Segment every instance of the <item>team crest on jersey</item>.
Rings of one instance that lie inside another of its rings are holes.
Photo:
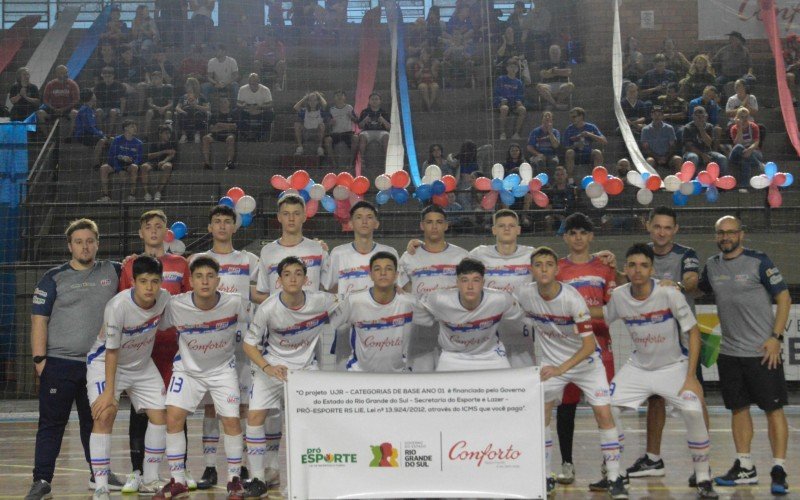
[[[486,268],[486,276],[526,276],[530,274],[530,265],[525,264],[523,265],[506,265],[495,267]]]
[[[500,321],[502,315],[498,315],[487,318],[483,318],[465,323],[458,324],[447,322],[443,322],[451,331],[458,332],[467,332],[475,330],[482,330],[490,328]]]
[[[410,322],[411,322],[413,314],[410,312],[388,317],[375,320],[357,322],[356,327],[363,330],[377,330],[387,328],[402,326]]]
[[[249,268],[249,264],[224,264],[220,266],[220,275],[233,276],[249,276],[250,272]]]
[[[313,329],[324,323],[328,323],[329,319],[329,313],[325,312],[308,320],[307,320],[288,327],[284,329],[275,329],[275,333],[281,335],[296,335]]]
[[[183,279],[183,273],[178,271],[162,271],[162,281],[166,283],[180,283]]]
[[[341,270],[339,274],[339,279],[351,279],[360,278],[368,276],[369,272],[369,266],[367,265]]]
[[[226,329],[238,322],[238,315],[234,315],[232,316],[198,324],[184,325],[178,326],[177,328],[180,333],[191,334],[201,334]]]
[[[428,276],[454,276],[456,272],[456,266],[452,264],[437,264],[439,265],[434,265],[417,268],[412,272],[413,276],[418,278]]]
[[[103,286],[107,286],[111,284],[111,280],[109,279],[104,279],[100,281],[100,285]]]

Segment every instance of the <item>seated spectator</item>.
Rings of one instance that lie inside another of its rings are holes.
[[[189,0],[189,6],[193,13],[189,23],[189,27],[191,34],[191,43],[196,44],[207,44],[211,37],[214,24],[212,18],[212,13],[214,9],[216,0]]]
[[[272,95],[269,88],[260,83],[260,76],[256,73],[251,73],[248,78],[248,83],[239,89],[237,99],[237,106],[239,113],[239,126],[240,138],[247,137],[257,141],[268,140],[272,123],[274,119]]]
[[[530,155],[530,162],[535,169],[536,173],[545,172],[551,174],[559,162],[557,151],[560,146],[561,136],[559,132],[554,126],[552,112],[545,110],[542,114],[542,120],[541,125],[533,129],[529,136],[527,150]]]
[[[524,86],[522,82],[518,77],[519,66],[516,62],[510,61],[506,66],[507,74],[497,78],[494,85],[494,106],[499,112],[499,118],[500,140],[506,140],[506,124],[509,114],[513,112],[516,116],[513,131],[512,139],[516,140],[520,139],[519,131],[520,132],[526,116],[527,111],[523,103],[524,99]]]
[[[681,162],[681,157],[676,155],[676,135],[673,126],[664,121],[665,113],[662,107],[657,105],[652,108],[652,122],[642,129],[640,141],[641,150],[650,165],[658,171],[662,178],[679,170]]]
[[[111,7],[110,15],[105,32],[100,35],[100,42],[102,43],[111,45],[115,47],[122,45],[130,40],[130,29],[124,21],[121,21],[121,11],[120,6],[115,4]]]
[[[528,59],[533,60],[546,58],[546,51],[552,44],[552,31],[555,24],[553,17],[549,9],[541,3],[530,2],[530,8],[527,12],[523,14],[521,24],[521,41],[526,52]],[[566,60],[574,60],[578,54],[567,54]],[[567,44],[568,50],[577,44],[571,43],[568,39]],[[537,56],[537,50],[541,53]],[[524,2],[517,2],[523,4],[524,9]]]
[[[40,107],[41,101],[38,87],[30,82],[30,73],[27,67],[20,67],[17,71],[17,76],[15,82],[11,87],[8,94],[8,98],[12,105],[10,112],[11,121],[22,121],[36,111]]]
[[[673,82],[667,85],[666,94],[658,97],[657,103],[662,108],[664,121],[675,127],[683,126],[686,122],[688,106],[686,101],[679,96],[679,85]]]
[[[304,154],[304,149],[303,145],[305,141],[314,141],[317,145],[316,151],[318,156],[322,157],[325,153],[323,146],[324,138],[326,133],[325,122],[327,117],[325,109],[327,107],[327,103],[322,94],[316,91],[312,91],[304,96],[301,100],[296,103],[293,108],[298,114],[294,124],[294,129],[296,144],[296,149],[295,154],[300,155]]]
[[[102,44],[94,54],[87,65],[86,70],[86,74],[91,75],[93,86],[103,81],[102,76],[103,69],[107,67],[113,67],[115,74],[115,78],[118,79],[117,68],[119,61],[116,49],[111,44]]]
[[[435,165],[439,167],[443,175],[453,175],[455,178],[456,171],[450,163],[446,160],[442,145],[438,143],[434,143],[429,146],[428,158],[423,163],[423,172],[431,165]]]
[[[289,18],[292,22],[292,26],[303,27],[310,27],[314,25],[314,13],[318,5],[314,2],[310,0],[296,0],[292,2],[291,7],[288,12]]]
[[[636,84],[631,83],[626,86],[626,95],[621,102],[621,106],[629,126],[634,135],[638,137],[647,121],[648,109],[644,102],[639,99],[639,90]]]
[[[726,157],[720,153],[713,150],[714,144],[714,126],[707,122],[708,115],[702,106],[697,106],[692,110],[693,120],[684,127],[682,136],[683,138],[684,150],[683,161],[692,161],[699,171],[710,162],[715,161],[720,167],[720,171],[724,174],[727,170],[728,161]]]
[[[603,155],[599,147],[606,145],[608,141],[596,125],[585,121],[585,109],[577,107],[570,110],[569,116],[572,122],[565,130],[563,134],[566,151],[565,156],[566,169],[570,179],[586,176],[591,169],[582,169],[576,172],[576,166],[586,166],[593,167],[603,164]]]
[[[633,82],[638,82],[644,75],[646,71],[644,63],[644,57],[642,53],[638,51],[638,41],[634,36],[629,36],[626,41],[623,57],[623,77],[627,80]]]
[[[506,157],[503,163],[504,173],[504,177],[512,173],[519,173],[519,167],[525,160],[520,145],[516,143],[511,143],[508,148]]]
[[[784,61],[786,65],[786,76],[788,86],[792,95],[792,101],[796,104],[798,99],[798,95],[796,85],[800,71],[800,38],[796,33],[792,33],[787,36],[785,43],[785,47],[783,51]]]
[[[145,114],[144,127],[144,134],[145,138],[149,138],[151,123],[154,118],[171,122],[173,118],[174,100],[174,91],[172,86],[163,82],[162,78],[162,74],[160,70],[155,70],[150,73],[150,84],[146,90],[146,106],[147,110]]]
[[[94,167],[99,168],[101,163],[101,159],[103,148],[107,145],[109,141],[106,135],[98,128],[94,108],[96,104],[96,97],[94,93],[91,89],[81,89],[81,106],[76,117],[73,133],[74,140],[86,146],[94,148]]]
[[[354,139],[354,135],[353,126],[358,120],[354,112],[354,108],[346,102],[346,93],[341,89],[334,92],[334,101],[333,105],[329,107],[328,114],[330,117],[328,133],[324,139],[324,148],[327,157],[332,166],[341,166],[337,160],[336,147],[338,144],[343,143],[349,152],[348,158],[346,164],[349,165],[354,161],[357,150],[357,145]]]
[[[187,0],[156,0],[154,6],[154,16],[157,28],[161,38],[161,45],[172,47],[177,47],[182,45],[187,17]]]
[[[282,86],[285,78],[286,68],[286,63],[285,46],[275,35],[273,31],[270,29],[265,31],[263,39],[256,45],[254,59],[254,67],[258,73],[264,76],[264,79],[267,84],[272,83],[271,87],[278,91],[284,90]]]
[[[268,7],[268,25],[274,28],[277,28],[285,26],[283,4],[283,0],[265,0],[265,3]]]
[[[222,97],[219,102],[219,111],[216,113],[212,113],[209,128],[209,133],[204,136],[202,142],[202,152],[204,161],[203,168],[208,170],[213,169],[210,156],[210,146],[213,141],[225,142],[227,155],[225,170],[234,169],[236,167],[234,162],[237,125],[237,120],[232,112],[229,99]]]
[[[132,47],[126,45],[121,48],[119,54],[119,59],[116,65],[116,69],[115,73],[116,77],[124,86],[129,97],[138,92],[143,92],[147,84],[145,80],[146,76],[144,65],[139,57],[135,56]]]
[[[200,84],[195,78],[188,78],[186,82],[186,93],[179,99],[175,109],[175,113],[181,133],[179,144],[187,143],[187,135],[194,134],[194,143],[200,143],[201,133],[205,135],[207,127],[208,117],[210,108],[207,101],[200,93]]]
[[[101,75],[102,81],[96,85],[93,89],[97,99],[97,107],[96,111],[97,119],[101,127],[105,128],[112,136],[118,132],[117,128],[121,117],[125,114],[126,102],[127,101],[125,89],[121,83],[115,80],[113,68],[109,66],[103,69]]]
[[[505,69],[507,61],[512,57],[519,56],[524,56],[524,52],[518,43],[519,36],[515,36],[515,28],[509,25],[504,30],[500,45],[495,53],[494,62],[496,72],[500,73]]]
[[[739,107],[736,113],[734,122],[730,129],[730,135],[734,145],[729,156],[730,167],[736,167],[737,184],[746,192],[751,176],[763,173],[763,157],[760,147],[760,133],[759,126],[752,121],[749,110],[745,107]]]
[[[177,76],[177,72],[173,64],[167,59],[167,55],[165,49],[161,46],[157,46],[153,52],[153,57],[146,67],[146,81],[151,84],[151,77],[153,72],[158,71],[164,84],[173,85]]]
[[[415,20],[407,29],[405,37],[406,46],[405,50],[406,58],[406,70],[409,77],[413,76],[416,65],[422,48],[427,46],[425,27],[425,19],[421,17]]]
[[[456,170],[457,188],[458,192],[457,197],[458,201],[466,211],[473,211],[479,206],[478,199],[472,187],[477,176],[486,177],[480,172],[477,157],[478,149],[475,141],[467,140],[462,143],[458,154],[452,155],[448,155],[448,160]]]
[[[158,44],[160,40],[158,29],[154,20],[149,14],[148,5],[141,4],[136,7],[135,17],[132,23],[131,35],[135,46],[140,53],[146,53],[152,50],[154,46]]]
[[[158,141],[148,144],[148,152],[141,167],[141,175],[145,201],[161,201],[165,187],[168,182],[177,159],[177,146],[173,138],[173,130],[167,125],[160,125],[158,128]],[[152,171],[160,172],[160,176],[153,195],[150,194],[150,187],[149,176]]]
[[[690,63],[684,54],[677,50],[676,49],[674,40],[668,37],[664,39],[662,54],[664,55],[666,62],[666,68],[672,71],[677,75],[685,75],[690,67]]]
[[[439,86],[438,82],[439,76],[439,62],[431,58],[430,51],[427,47],[423,47],[414,68],[413,77],[419,91],[422,97],[424,106],[426,111],[431,111],[438,98],[439,92]]]
[[[561,57],[561,48],[557,45],[551,45],[549,49],[549,60],[541,64],[540,76],[541,80],[536,86],[538,92],[542,99],[546,102],[545,109],[552,108],[563,110],[567,110],[570,97],[575,88],[574,84],[570,81],[571,69],[564,62]]]
[[[555,231],[559,230],[564,219],[574,211],[576,206],[576,186],[569,182],[567,171],[565,167],[560,165],[555,167],[551,182],[541,190],[548,195],[549,201],[548,210],[560,211],[561,213],[548,214],[545,218],[546,229]],[[532,200],[530,196],[526,195],[524,202],[524,209],[527,213],[531,208]],[[528,227],[531,225],[529,218],[525,215],[521,222],[523,226]]]
[[[389,131],[391,127],[390,116],[386,111],[381,108],[381,98],[380,94],[373,92],[369,97],[368,106],[361,111],[358,118],[358,125],[361,130],[359,134],[359,152],[362,158],[364,157],[368,143],[373,142],[380,141],[384,151],[388,149],[389,135]]]
[[[666,93],[666,88],[669,83],[677,83],[677,75],[673,71],[666,69],[666,57],[662,54],[657,54],[653,59],[654,68],[646,72],[639,82],[640,92],[641,98],[645,100],[655,100],[658,96]]]
[[[723,89],[727,83],[740,79],[744,79],[748,86],[757,80],[753,74],[751,56],[749,51],[745,46],[746,40],[742,34],[736,31],[733,31],[727,34],[729,38],[729,43],[721,48],[713,57],[712,62],[717,74],[716,84],[717,88]]]
[[[197,44],[192,47],[192,51],[180,62],[179,75],[183,81],[188,78],[194,78],[198,80],[198,82],[203,82],[206,80],[207,74],[208,59],[203,54],[203,49],[201,45]]]
[[[740,107],[744,107],[748,109],[750,118],[755,119],[758,112],[759,108],[756,96],[749,93],[744,79],[738,79],[734,84],[734,89],[735,93],[728,98],[726,105],[725,112],[728,119],[728,128],[732,127]]]
[[[426,25],[426,37],[427,45],[431,52],[433,58],[441,59],[444,52],[443,38],[446,32],[446,25],[441,19],[439,6],[435,5],[430,7],[425,23]]]
[[[683,98],[691,100],[701,95],[706,87],[715,84],[716,76],[714,69],[707,55],[703,54],[699,54],[693,59],[687,75],[680,82],[680,93]]]
[[[696,106],[703,106],[708,115],[708,122],[715,126],[719,125],[719,118],[721,110],[717,102],[717,89],[712,84],[704,88],[701,96],[691,100],[688,105],[687,112],[687,120],[693,120],[693,111]]]
[[[442,34],[442,38],[444,47],[443,60],[447,66],[449,79],[456,80],[461,76],[473,89],[475,85],[473,57],[475,53],[474,38],[474,27],[469,15],[469,6],[462,5],[456,8],[454,13],[448,22],[446,31]]]
[[[137,129],[134,120],[125,120],[122,125],[123,134],[116,137],[111,141],[108,156],[108,162],[100,167],[101,189],[102,195],[98,201],[103,202],[111,201],[108,184],[110,175],[122,172],[127,172],[130,191],[127,200],[135,202],[136,185],[139,169],[143,159],[143,142],[135,137]]]
[[[240,87],[238,81],[239,80],[238,65],[235,59],[227,55],[226,47],[222,44],[218,44],[216,56],[208,61],[207,68],[207,75],[208,81],[201,86],[203,95],[206,99],[210,99],[212,92],[218,93],[223,97],[230,97],[235,98]]]
[[[46,123],[51,118],[63,118],[74,119],[77,115],[77,107],[80,97],[80,89],[77,83],[68,77],[68,69],[65,65],[60,65],[55,68],[55,78],[46,84],[43,93],[43,103],[37,112],[37,117],[38,123],[42,125],[42,129],[47,135]]]

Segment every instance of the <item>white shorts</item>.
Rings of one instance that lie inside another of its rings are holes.
[[[582,390],[588,403],[592,406],[602,406],[611,404],[610,391],[604,366],[602,362],[597,356],[593,355],[591,362],[583,361],[563,375],[546,380],[543,384],[545,402],[553,402],[559,404],[563,395],[564,389],[569,383],[573,383]],[[542,365],[558,366],[559,365],[546,359],[542,361]]]
[[[242,352],[241,354],[242,358],[240,360],[240,352],[236,351],[236,369],[238,373],[238,381],[240,396],[240,405],[247,405],[249,401],[249,394],[251,383],[252,371],[249,360]],[[213,404],[213,399],[210,392],[206,392],[200,403],[204,406]]]
[[[515,368],[529,367],[535,365],[535,355],[533,337],[533,325],[525,319],[524,321],[506,322],[501,322],[499,330],[499,337],[505,346],[510,365]]]
[[[359,134],[359,136],[366,136],[368,143],[371,142],[383,140],[383,138],[389,136],[389,132],[384,130],[362,130]]]
[[[496,348],[485,353],[475,354],[470,354],[442,351],[436,367],[436,371],[471,371],[488,370],[510,368],[511,366],[505,352],[505,348],[501,342],[499,342]]]
[[[122,368],[117,369],[115,392],[114,398],[118,401],[122,392],[125,391],[137,412],[142,412],[147,409],[160,410],[165,409],[165,388],[161,376],[152,359],[148,359],[147,363],[143,368],[136,370],[129,370]],[[87,391],[90,404],[93,404],[105,388],[105,363],[101,361],[95,361],[87,365]]]
[[[611,401],[614,406],[636,409],[648,398],[654,394],[663,397],[668,404],[679,410],[702,411],[702,402],[696,394],[689,392],[679,393],[686,379],[688,367],[688,361],[684,360],[655,370],[646,370],[626,363],[616,375],[610,385],[611,395]]]
[[[259,410],[282,409],[285,403],[284,398],[284,383],[278,379],[267,375],[262,371],[253,370],[252,379],[252,386],[250,390],[249,401],[249,410]],[[316,371],[318,368],[316,361],[302,369]]]
[[[201,376],[192,375],[180,370],[174,370],[167,390],[166,405],[180,408],[192,413],[196,410],[206,392],[210,393],[217,415],[223,417],[239,417],[240,394],[236,367],[226,367],[226,369],[218,371],[208,376]]]

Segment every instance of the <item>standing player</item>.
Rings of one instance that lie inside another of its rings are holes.
[[[208,230],[213,238],[212,250],[194,255],[193,259],[202,256],[213,258],[220,264],[220,291],[237,294],[247,301],[250,313],[254,312],[254,307],[248,302],[261,303],[268,295],[257,292],[255,284],[258,268],[258,257],[251,252],[235,250],[232,243],[232,238],[236,231],[236,213],[230,206],[218,205],[210,209]],[[219,437],[219,425],[208,392],[204,397],[205,402],[202,438],[205,467],[202,477],[198,483],[198,489],[208,489],[217,484],[216,456]],[[245,413],[251,382],[251,371],[248,360],[242,349],[241,336],[237,336],[236,360],[242,409]],[[242,478],[246,480],[246,468],[242,469]]]
[[[407,250],[401,258],[399,264],[400,275],[398,283],[405,291],[413,293],[417,298],[440,289],[454,288],[456,284],[456,265],[469,254],[461,247],[447,243],[445,239],[448,224],[444,210],[436,205],[430,205],[422,209],[420,227],[423,233],[423,245],[412,254]],[[408,354],[410,369],[420,372],[433,371],[435,364],[436,337],[438,330],[434,325],[429,328],[417,326],[410,341]]]
[[[212,258],[203,256],[194,259],[190,266],[192,291],[174,297],[167,308],[163,321],[166,327],[174,327],[178,334],[179,352],[175,358],[172,375],[166,397],[167,419],[166,452],[172,479],[153,498],[157,500],[185,497],[188,491],[185,470],[186,437],[184,431],[187,415],[196,409],[206,392],[210,392],[225,432],[224,443],[228,465],[228,499],[243,499],[243,487],[240,479],[243,445],[243,439],[239,416],[240,396],[235,358],[236,338],[241,334],[240,327],[247,322],[247,303],[238,295],[219,291],[219,264]]]
[[[132,290],[119,292],[105,307],[103,326],[87,358],[87,391],[92,408],[94,423],[90,441],[90,450],[96,485],[94,499],[109,499],[108,479],[110,471],[111,435],[117,413],[119,397],[123,391],[127,393],[135,410],[146,414],[149,421],[145,435],[144,483],[138,488],[141,493],[155,493],[164,485],[158,478],[158,469],[165,451],[166,419],[164,402],[165,388],[160,375],[150,356],[159,322],[170,298],[168,293],[161,290],[162,264],[156,259],[147,255],[136,258],[133,264],[134,285]]]
[[[469,256],[482,262],[486,267],[486,287],[513,294],[520,286],[531,283],[531,256],[534,251],[533,247],[518,244],[517,240],[521,231],[518,215],[510,209],[501,209],[494,213],[492,231],[496,239],[495,245],[481,245],[470,251]],[[532,323],[525,318],[520,322],[506,322],[500,325],[500,337],[507,349],[509,361],[513,367],[532,366],[534,358],[532,336]]]
[[[277,266],[279,289],[258,307],[245,337],[244,348],[253,368],[253,376],[246,432],[248,462],[253,479],[247,483],[245,498],[261,498],[267,495],[264,472],[264,465],[267,443],[263,427],[268,413],[283,407],[283,386],[289,370],[316,370],[315,350],[320,337],[330,325],[330,316],[338,306],[335,295],[323,292],[303,290],[308,280],[306,263],[298,257],[290,256],[282,259]]]
[[[592,329],[591,315],[584,299],[574,287],[561,283],[555,279],[558,272],[558,256],[551,248],[539,247],[531,257],[532,271],[535,282],[519,288],[515,293],[520,307],[532,321],[543,353],[542,367],[540,372],[544,387],[545,397],[547,486],[550,493],[555,487],[555,479],[551,477],[552,445],[552,435],[550,427],[552,408],[563,395],[564,387],[569,383],[574,383],[583,391],[592,407],[600,431],[602,456],[606,465],[612,498],[624,490],[623,478],[619,476],[620,448],[617,428],[611,414],[609,386]]]
[[[612,381],[611,390],[616,422],[621,432],[620,407],[636,409],[652,395],[659,395],[680,412],[686,425],[689,449],[697,482],[698,498],[718,498],[710,482],[709,463],[710,442],[702,411],[702,388],[695,375],[701,347],[700,333],[695,318],[682,294],[674,287],[658,285],[653,277],[655,256],[651,247],[645,244],[635,244],[626,251],[625,273],[630,283],[619,287],[612,295],[607,308],[607,318],[610,323],[620,318],[630,334],[635,347],[628,361]],[[680,337],[682,332],[689,335],[688,359],[681,346]]]

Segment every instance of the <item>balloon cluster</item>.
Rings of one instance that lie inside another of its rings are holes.
[[[344,172],[338,174],[330,173],[326,174],[320,183],[316,183],[305,170],[298,170],[287,178],[280,175],[273,175],[271,179],[272,187],[282,191],[280,197],[290,194],[296,194],[302,197],[306,204],[306,216],[310,218],[317,214],[320,204],[327,212],[335,213],[340,202],[346,200],[353,202],[362,199],[363,195],[369,188],[369,180],[365,177],[361,176],[354,178],[351,174]],[[332,194],[327,194],[329,190]]]
[[[761,189],[768,188],[768,192],[767,199],[768,203],[771,208],[779,208],[782,204],[782,196],[778,188],[790,186],[793,182],[793,177],[792,173],[778,172],[778,166],[773,162],[768,162],[765,166],[765,173],[755,176],[750,179],[750,185],[755,189]]]
[[[447,194],[455,190],[457,186],[457,182],[454,176],[450,175],[443,175],[439,166],[435,165],[430,165],[425,169],[425,174],[422,178],[422,184],[416,187],[413,197],[417,199],[421,202],[426,202],[430,200],[436,205],[446,207],[449,203]]]
[[[240,227],[247,227],[252,223],[256,206],[256,201],[254,197],[245,194],[244,190],[239,187],[231,187],[223,197],[219,199],[219,204],[233,208],[237,214],[236,221],[236,230]]]
[[[719,177],[720,169],[719,165],[715,162],[711,162],[706,166],[706,170],[700,171],[697,176],[697,180],[706,190],[706,199],[710,202],[716,202],[719,197],[719,190],[729,190],[735,188],[736,184],[736,179],[730,175]]]
[[[183,222],[176,220],[167,231],[164,238],[164,251],[170,253],[180,255],[185,254],[186,247],[182,240],[188,233],[188,226]]]
[[[539,173],[536,178],[532,178],[532,167],[527,163],[522,163],[519,168],[519,174],[515,173],[505,174],[505,170],[502,164],[497,163],[492,166],[492,180],[484,177],[475,180],[474,187],[480,191],[487,191],[481,201],[481,205],[484,210],[492,210],[496,205],[498,197],[503,204],[508,206],[512,205],[517,198],[523,197],[530,192],[533,196],[537,206],[546,207],[549,201],[541,190],[542,186],[546,185],[549,179],[546,173]]]
[[[653,192],[658,191],[662,186],[662,179],[656,174],[651,174],[648,172],[641,173],[636,170],[631,170],[627,172],[626,178],[629,184],[635,187],[640,188],[636,196],[638,202],[643,205],[647,205],[651,203],[653,199]]]
[[[408,173],[404,170],[398,170],[391,174],[382,174],[375,178],[375,186],[378,190],[375,200],[377,205],[385,205],[390,199],[401,205],[406,203],[410,197],[407,187],[410,185],[411,179]]]
[[[592,204],[596,208],[603,208],[607,205],[609,195],[613,196],[618,195],[624,190],[624,182],[619,178],[608,173],[607,169],[602,166],[596,166],[592,171],[592,175],[586,176],[582,179],[581,186],[584,189]]]
[[[676,174],[668,176],[664,179],[664,186],[666,190],[673,193],[673,203],[677,206],[685,206],[690,196],[706,193],[706,199],[710,202],[717,202],[719,195],[719,189],[726,190],[733,189],[736,185],[735,177],[729,176],[719,177],[720,168],[717,163],[711,162],[707,165],[706,170],[699,172],[695,180],[694,176],[697,168],[693,162],[687,161],[682,164],[680,171]]]

